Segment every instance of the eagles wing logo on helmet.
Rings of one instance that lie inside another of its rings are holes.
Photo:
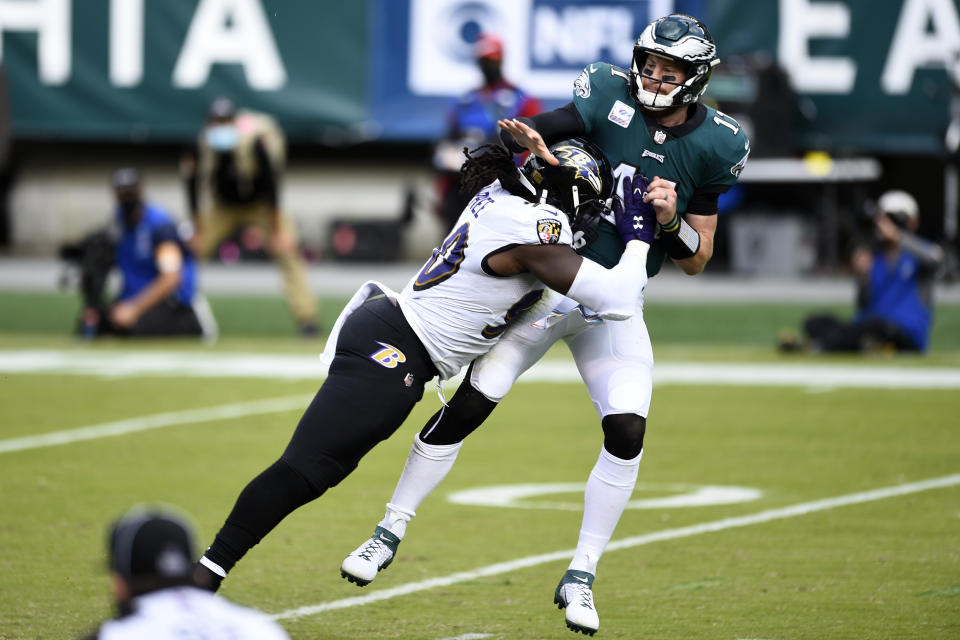
[[[671,20],[672,16],[654,23],[654,29],[646,29],[639,39],[652,50],[659,49],[658,44],[666,47],[664,52],[681,59],[692,61],[710,61],[716,56],[716,47],[714,43],[707,39],[708,35],[698,22],[693,20],[687,21]],[[696,73],[704,73],[706,69],[698,68]]]
[[[573,146],[561,146],[553,150],[554,155],[563,161],[568,166],[572,166],[577,169],[576,178],[582,178],[587,181],[597,194],[601,193],[602,189],[602,180],[599,174],[599,168],[594,158],[583,150]]]

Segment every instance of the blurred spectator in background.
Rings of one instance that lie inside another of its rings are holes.
[[[102,624],[96,632],[84,637],[88,640],[134,639],[183,640],[190,638],[213,640],[279,640],[289,638],[284,630],[265,614],[236,605],[219,596],[194,586],[191,575],[194,555],[193,535],[185,520],[172,510],[139,506],[130,510],[110,528],[108,542],[109,565],[112,587],[118,611],[118,617]]]
[[[933,312],[933,281],[945,261],[942,248],[915,235],[919,223],[919,212],[916,200],[906,191],[888,191],[879,198],[873,222],[874,240],[868,245],[856,246],[850,261],[857,280],[857,312],[851,322],[843,322],[831,315],[813,315],[804,321],[805,344],[789,333],[781,336],[780,349],[788,351],[806,348],[812,351],[927,351]]]
[[[63,257],[80,262],[84,306],[79,326],[84,338],[106,333],[142,337],[171,336],[203,336],[213,340],[216,336],[216,325],[205,299],[197,291],[195,260],[179,234],[170,214],[158,206],[144,200],[139,172],[132,168],[120,168],[113,173],[112,186],[116,202],[113,223],[106,229],[89,234],[78,249],[63,251]],[[108,305],[102,301],[108,274],[115,265],[122,276],[122,288],[117,299]]]
[[[244,226],[258,227],[265,235],[268,252],[281,266],[287,300],[302,335],[311,337],[317,334],[317,304],[307,282],[305,264],[299,253],[296,231],[292,219],[279,207],[279,182],[285,161],[286,145],[282,131],[271,115],[240,109],[228,98],[219,96],[209,107],[206,124],[199,135],[195,147],[182,161],[182,171],[185,177],[189,208],[196,229],[191,244],[200,257],[207,258],[229,237]]]
[[[484,143],[497,141],[499,130],[497,124],[498,120],[538,114],[543,109],[540,101],[512,84],[504,78],[502,70],[504,51],[502,40],[493,34],[480,34],[474,46],[475,58],[484,80],[481,86],[456,99],[450,108],[446,135],[437,145],[434,156],[434,165],[438,172],[438,212],[444,223],[444,233],[451,228],[472,196],[464,196],[459,193],[460,183],[460,169],[465,159],[463,152],[464,147],[475,148]]]

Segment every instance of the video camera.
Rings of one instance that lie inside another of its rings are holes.
[[[77,266],[80,272],[80,288],[85,307],[98,308],[101,304],[102,297],[109,272],[115,261],[116,240],[115,235],[110,228],[102,228],[89,233],[78,242],[61,246],[59,253],[61,260]]]

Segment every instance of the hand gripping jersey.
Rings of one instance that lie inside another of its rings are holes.
[[[504,190],[497,181],[480,191],[464,210],[451,232],[417,275],[411,279],[400,294],[399,303],[407,320],[427,350],[443,379],[451,377],[477,356],[487,352],[516,318],[542,300],[546,287],[531,273],[504,276],[494,275],[486,264],[489,256],[521,244],[572,244],[572,233],[567,215],[552,206],[531,203]]]
[[[603,149],[612,167],[615,178],[640,173],[649,179],[658,176],[676,183],[678,213],[715,213],[688,208],[695,192],[718,194],[727,191],[737,180],[747,160],[750,148],[748,139],[736,120],[698,102],[687,122],[675,127],[660,127],[654,119],[645,116],[631,95],[628,71],[600,61],[586,67],[575,82],[573,101],[585,124],[587,137]],[[616,264],[624,248],[612,224],[599,224],[599,238],[579,252],[585,256],[609,268]],[[658,272],[666,255],[665,247],[655,241],[648,255],[647,268],[650,277]]]

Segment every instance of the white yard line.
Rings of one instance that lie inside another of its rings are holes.
[[[313,396],[301,394],[293,396],[289,396],[196,409],[154,414],[60,431],[4,440],[0,440],[0,454],[65,444],[185,424],[220,420],[306,408]]]
[[[224,377],[287,379],[292,380],[311,379],[318,380],[327,374],[317,354],[299,355],[200,353],[192,352],[115,352],[92,350],[0,350],[0,373],[32,373],[93,375],[113,377],[133,376]],[[848,365],[790,363],[695,363],[668,362],[655,364],[654,383],[661,385],[799,386],[819,389],[850,388],[960,389],[960,368],[937,367],[933,368],[874,364]],[[520,378],[520,382],[568,382],[580,380],[573,361],[566,359],[540,361]]]
[[[795,517],[848,505],[859,504],[934,489],[950,487],[960,484],[960,473],[946,476],[798,504],[786,507],[767,510],[750,515],[729,518],[641,535],[618,540],[608,545],[607,551],[631,548],[656,542],[664,541]],[[364,605],[414,593],[476,579],[511,572],[528,567],[571,558],[575,550],[570,549],[498,563],[472,570],[380,590],[360,596],[291,609],[272,616],[278,620],[300,618],[334,610]]]
[[[0,350],[0,373],[69,374],[115,377],[131,376],[226,377],[320,380],[327,372],[316,355],[224,354],[163,352],[113,352],[90,350]],[[656,385],[801,386],[815,389],[856,388],[929,389],[960,389],[960,369],[805,364],[665,363],[655,365],[654,378]],[[296,395],[201,409],[149,415],[61,431],[0,441],[0,454],[93,439],[182,424],[277,412],[306,407],[311,396]],[[570,360],[539,362],[521,378],[519,382],[576,382],[581,378]]]

